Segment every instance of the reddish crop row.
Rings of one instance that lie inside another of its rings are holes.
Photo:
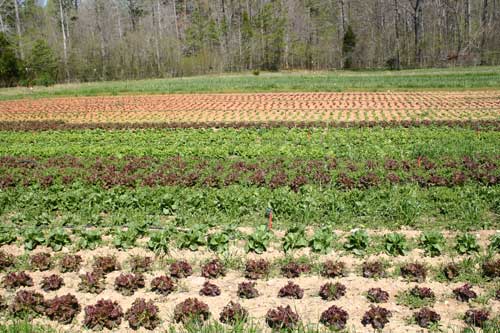
[[[92,130],[96,129],[109,130],[150,129],[194,129],[217,128],[231,128],[235,129],[254,128],[372,128],[376,127],[387,128],[402,127],[402,128],[425,127],[431,126],[457,128],[467,128],[479,131],[484,130],[500,131],[500,121],[496,120],[481,120],[396,120],[388,121],[384,120],[372,121],[225,121],[167,122],[127,122],[71,123],[59,120],[25,121],[0,121],[0,131],[41,131],[64,130]]]
[[[287,186],[295,191],[308,184],[324,186],[333,186],[343,189],[358,188],[362,189],[387,184],[416,183],[423,187],[434,186],[459,186],[469,182],[476,182],[488,185],[497,185],[500,179],[499,157],[476,157],[466,156],[459,160],[445,158],[433,160],[423,156],[413,160],[401,160],[387,159],[383,161],[368,160],[363,162],[330,158],[320,160],[276,159],[249,161],[242,160],[229,163],[220,160],[176,157],[164,160],[160,160],[147,157],[131,157],[119,159],[111,157],[88,160],[67,156],[43,160],[37,158],[0,156],[0,188],[39,184],[45,187],[57,184],[70,184],[76,182],[99,184],[105,188],[120,186],[185,186],[222,187],[235,184],[274,188]]]

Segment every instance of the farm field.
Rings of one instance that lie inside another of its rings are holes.
[[[0,332],[60,332],[101,330],[119,332],[365,332],[500,332],[500,90],[493,89],[498,67],[475,69],[358,73],[305,75],[299,73],[156,80],[129,83],[120,82],[33,89],[32,93],[15,88],[0,92]],[[332,80],[344,84],[338,93],[330,84]],[[165,89],[183,94],[160,95]],[[419,91],[408,91],[413,83]]]
[[[332,125],[356,123],[379,124],[391,124],[431,122],[465,122],[498,121],[500,109],[500,93],[494,91],[454,92],[424,92],[370,93],[362,92],[340,93],[271,93],[249,94],[193,94],[149,96],[65,98],[5,101],[0,102],[1,109],[0,122],[10,122],[14,127],[17,122],[28,121],[43,122],[61,122],[68,125],[86,126],[127,123],[139,124],[148,123],[153,127],[163,124],[168,127],[213,126],[247,127],[259,124],[279,126],[296,123],[303,124]]]

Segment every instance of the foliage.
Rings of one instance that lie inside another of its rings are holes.
[[[247,236],[246,249],[247,252],[253,252],[259,254],[261,254],[267,250],[270,241],[272,237],[270,232],[266,226],[262,225],[257,227],[255,231]]]
[[[76,233],[78,234],[77,248],[82,249],[87,249],[92,250],[94,249],[102,243],[102,239],[101,232],[98,230],[88,230],[82,229],[84,230],[80,230]]]
[[[63,247],[71,243],[71,241],[68,234],[61,228],[57,228],[57,229],[51,231],[48,236],[46,242],[47,246],[51,247],[53,251],[61,251]]]
[[[219,287],[214,284],[210,283],[209,281],[205,281],[202,288],[199,292],[200,295],[203,296],[212,296],[210,297],[219,296],[221,293],[221,291]]]
[[[215,252],[221,253],[227,251],[230,238],[229,232],[225,231],[220,231],[222,232],[213,233],[208,235],[207,241],[207,245],[209,249]]]
[[[88,272],[80,276],[80,282],[78,286],[78,290],[83,292],[97,294],[101,293],[105,288],[105,283],[102,274],[95,272]]]
[[[206,246],[206,227],[198,224],[180,234],[178,246],[182,249],[188,249],[192,251],[196,251],[201,246]]]
[[[121,306],[116,302],[109,300],[102,299],[97,301],[97,303],[93,305],[86,306],[84,310],[85,314],[84,321],[84,327],[91,329],[100,330],[104,328],[111,329],[116,329],[120,325],[123,316],[123,312]]]
[[[42,294],[34,291],[26,290],[19,290],[16,294],[9,308],[14,315],[23,317],[41,314],[45,313],[45,302]]]
[[[233,325],[239,323],[245,322],[248,317],[248,311],[239,304],[232,301],[230,301],[223,309],[220,314],[219,319],[221,323]]]
[[[10,272],[12,273],[8,273],[3,277],[2,282],[2,284],[5,288],[10,289],[15,289],[19,287],[29,287],[33,286],[33,279],[27,273],[23,272]]]
[[[414,318],[416,322],[420,327],[424,328],[428,328],[432,325],[436,324],[441,320],[441,316],[439,314],[432,310],[426,307],[425,307],[414,313]]]
[[[129,262],[130,268],[132,272],[137,273],[144,273],[150,270],[153,263],[153,259],[154,258],[135,255],[134,255],[130,257]]]
[[[484,262],[482,266],[483,272],[486,277],[492,278],[496,278],[500,277],[500,259],[492,259]]]
[[[304,294],[304,290],[298,285],[294,283],[290,280],[288,283],[279,290],[278,297],[296,299],[302,299]]]
[[[352,58],[354,50],[356,46],[357,41],[356,40],[356,36],[353,30],[351,25],[348,25],[344,35],[343,38],[342,50],[344,61],[344,69],[348,69],[352,68]]]
[[[419,241],[420,247],[423,248],[426,254],[432,257],[441,255],[444,249],[445,243],[445,239],[442,233],[435,231],[431,231],[429,232],[425,232],[421,234]]]
[[[74,295],[69,294],[61,296],[57,296],[52,299],[47,300],[45,303],[46,308],[45,313],[51,320],[55,320],[63,324],[70,324],[77,315],[81,310],[81,307],[77,299]]]
[[[256,298],[259,294],[258,290],[255,287],[255,282],[243,282],[239,284],[238,285],[238,289],[237,293],[239,297],[245,299],[249,299]]]
[[[285,307],[279,306],[275,309],[271,309],[267,311],[266,318],[266,322],[270,328],[277,330],[291,330],[295,328],[299,322],[300,318],[298,314],[293,311],[289,304]]]
[[[58,63],[53,51],[45,40],[39,39],[35,43],[29,56],[26,62],[28,84],[40,85],[47,86],[55,84],[57,79],[57,69]]]
[[[477,298],[477,294],[472,289],[472,285],[468,283],[467,283],[462,286],[453,289],[453,295],[454,293],[456,299],[462,302],[467,302],[471,299],[473,299]]]
[[[334,262],[330,260],[328,260],[323,263],[321,273],[322,276],[330,278],[341,277],[345,275],[346,273],[346,266],[344,262]]]
[[[367,297],[370,302],[377,303],[383,303],[388,301],[389,297],[389,293],[385,291],[380,288],[370,288],[367,293]]]
[[[45,271],[50,269],[52,264],[51,256],[50,253],[42,252],[35,254],[30,257],[30,264],[32,268],[41,271]]]
[[[333,305],[322,313],[320,319],[320,323],[334,330],[341,330],[345,329],[347,321],[349,317],[348,313],[343,309]]]
[[[370,308],[364,315],[361,322],[364,326],[371,325],[374,330],[380,330],[384,328],[387,323],[389,323],[389,319],[392,315],[391,311],[381,307],[377,306],[378,307],[372,306]]]
[[[54,274],[52,274],[52,275],[44,277],[41,282],[41,288],[46,292],[57,290],[61,288],[64,284],[64,281],[62,277],[58,275]]]
[[[73,272],[77,272],[80,268],[82,261],[82,256],[78,255],[65,254],[60,260],[59,264],[62,273]]]
[[[42,232],[38,229],[32,228],[30,228],[25,231],[24,236],[24,243],[25,249],[30,251],[35,249],[38,245],[43,245],[45,242],[45,237]]]
[[[175,278],[179,279],[188,277],[188,276],[192,275],[192,268],[190,264],[188,262],[180,260],[181,261],[176,261],[171,264],[170,267],[170,275]]]
[[[101,256],[95,257],[93,267],[95,271],[100,271],[104,273],[105,274],[121,269],[121,265],[118,262],[116,257],[108,255],[109,256]]]
[[[303,226],[299,225],[295,225],[287,230],[283,240],[283,249],[286,254],[291,250],[307,247],[308,243],[305,234],[305,230]]]
[[[289,278],[295,278],[299,277],[302,273],[305,273],[310,272],[311,268],[309,264],[305,263],[299,263],[292,261],[291,261],[281,267],[281,272],[284,277]]]
[[[148,248],[156,253],[164,253],[162,254],[169,253],[170,248],[171,230],[164,230],[160,232],[156,232],[152,234],[149,241],[148,242]]]
[[[129,296],[133,295],[135,291],[136,291],[140,288],[144,288],[145,284],[143,275],[139,274],[123,273],[116,277],[114,284],[115,289],[125,296]]]
[[[201,273],[203,277],[208,278],[217,278],[225,275],[226,271],[224,264],[218,259],[215,259],[210,261],[203,265],[201,269],[202,271]]]
[[[398,303],[406,306],[412,309],[425,307],[434,305],[435,299],[435,295],[430,288],[416,286],[413,288],[400,293],[396,296]]]
[[[386,275],[385,268],[385,264],[380,261],[367,261],[363,263],[362,268],[362,273],[363,277],[368,278],[381,278],[385,276]]]
[[[484,309],[470,309],[466,311],[464,321],[468,324],[479,327],[483,327],[483,326],[487,320],[488,322],[489,316],[490,314],[488,310]]]
[[[266,277],[269,273],[270,269],[270,265],[268,261],[264,259],[259,259],[255,260],[251,259],[246,262],[245,267],[245,277],[249,279],[254,280],[260,279]]]
[[[159,308],[151,300],[147,301],[141,298],[137,298],[133,303],[130,309],[127,310],[125,314],[125,318],[129,323],[130,327],[135,330],[143,327],[148,330],[153,330],[160,324],[159,313]]]
[[[0,87],[9,87],[14,85],[20,78],[19,63],[14,51],[14,47],[7,37],[4,32],[0,32]]]
[[[344,243],[344,248],[349,251],[352,251],[354,254],[359,255],[363,255],[366,251],[369,245],[370,239],[366,231],[362,230],[356,230],[349,235],[345,244]]]
[[[0,250],[0,270],[2,270],[10,267],[14,265],[14,260],[15,260],[14,256],[10,254]]]
[[[480,248],[478,243],[477,242],[477,238],[473,235],[468,233],[464,233],[456,237],[456,244],[455,248],[458,253],[461,254],[470,254],[479,252]]]
[[[174,311],[174,318],[175,322],[179,323],[180,322],[184,324],[193,323],[200,323],[209,319],[210,313],[208,305],[202,302],[195,298],[189,298],[184,301],[176,305]]]
[[[334,240],[336,239],[336,235],[332,231],[330,227],[322,227],[324,228],[317,229],[309,242],[309,246],[310,246],[312,251],[325,254],[332,248]]]
[[[139,235],[137,230],[134,228],[128,228],[127,230],[117,229],[114,234],[113,243],[114,246],[119,249],[126,250],[135,246],[136,245],[136,241]]]
[[[319,294],[320,297],[324,300],[330,301],[337,300],[344,296],[346,292],[346,286],[340,283],[334,283],[328,282],[320,287]]]
[[[460,274],[458,265],[454,263],[448,263],[450,264],[446,264],[443,268],[443,273],[446,278],[451,281],[452,280],[453,280],[460,275],[458,274]]]
[[[490,251],[500,253],[500,233],[495,233],[497,234],[492,235],[489,240],[489,249]],[[1,245],[1,240],[0,243]]]
[[[417,282],[421,282],[425,281],[427,274],[427,269],[423,264],[415,262],[416,263],[408,263],[404,265],[400,268],[402,278],[403,277],[411,281]]]
[[[159,276],[154,278],[151,282],[151,290],[155,292],[164,296],[166,296],[173,292],[175,289],[175,285],[173,281],[170,277],[163,275],[164,276]]]
[[[11,244],[17,240],[17,238],[13,230],[8,229],[6,228],[0,227],[0,246],[2,245],[6,245]]]
[[[408,251],[408,245],[405,236],[401,234],[397,233],[393,233],[385,235],[385,239],[384,248],[387,253],[394,256],[401,255],[405,255]]]

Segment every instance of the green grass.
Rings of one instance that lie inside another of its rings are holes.
[[[32,90],[25,88],[18,88],[0,89],[0,100],[66,96],[85,96],[131,94],[196,93],[265,92],[305,91],[310,92],[367,91],[385,91],[390,90],[407,91],[436,89],[440,90],[493,89],[500,87],[500,67],[468,67],[464,68],[429,69],[394,71],[357,71],[301,72],[263,73],[259,76],[255,76],[250,73],[200,76],[195,77],[103,82],[62,84],[51,87],[36,87]]]
[[[0,333],[54,333],[57,331],[52,328],[47,326],[37,325],[27,321],[16,321],[9,324],[0,323]]]

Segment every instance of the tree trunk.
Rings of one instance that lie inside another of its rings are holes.
[[[68,62],[67,45],[67,41],[65,23],[64,16],[65,16],[63,11],[62,0],[59,0],[59,4],[60,16],[62,33],[63,45],[63,58],[66,76],[66,80],[69,82],[70,77],[69,75]]]
[[[339,39],[341,45],[342,43],[346,29],[346,25],[345,4],[345,0],[338,0],[340,8],[340,12],[339,33]],[[344,68],[344,55],[342,50],[341,53],[340,68]]]
[[[394,0],[394,13],[395,19],[394,17],[395,38],[395,46],[396,50],[395,63],[395,69],[399,70],[401,69],[400,52],[400,43],[399,22],[399,12],[398,1],[400,0]]]
[[[5,32],[5,28],[3,20],[1,13],[0,14],[0,30],[3,34]]]
[[[470,0],[465,0],[464,7],[465,5],[465,32],[464,30],[465,38],[465,42],[467,46],[469,46],[471,33],[471,27],[470,23],[471,15],[471,11]]]
[[[414,38],[415,54],[415,64],[420,67],[422,64],[423,59],[422,48],[422,43],[423,21],[423,4],[424,0],[416,0],[415,5],[412,5],[414,11],[413,15],[414,31],[415,40]],[[410,4],[411,2],[413,0],[410,0]]]
[[[161,68],[160,57],[159,40],[159,19],[160,21],[159,15],[159,11],[157,17],[158,22],[158,26],[155,23],[155,9],[153,4],[152,9],[152,26],[154,30],[157,30],[154,36],[156,56],[157,72],[158,76],[161,76]],[[158,29],[155,29],[156,25]]]
[[[175,0],[172,0],[173,6],[173,11],[174,21],[176,36],[177,40],[180,40],[179,29],[178,24],[177,13],[176,4]]]
[[[19,56],[22,60],[24,59],[24,55],[21,38],[22,38],[21,29],[20,15],[19,14],[18,0],[13,0],[14,4],[15,14],[16,23],[16,27],[18,43],[18,52]]]
[[[485,53],[485,47],[488,27],[487,27],[488,5],[488,0],[483,0],[482,14],[481,17],[481,33],[482,31],[480,46],[480,62],[481,66],[486,64]]]
[[[106,52],[106,43],[104,33],[101,24],[101,8],[102,4],[100,1],[102,0],[95,0],[96,25],[99,35],[100,41],[100,45],[101,67],[101,78],[102,80],[106,80],[107,75]]]

